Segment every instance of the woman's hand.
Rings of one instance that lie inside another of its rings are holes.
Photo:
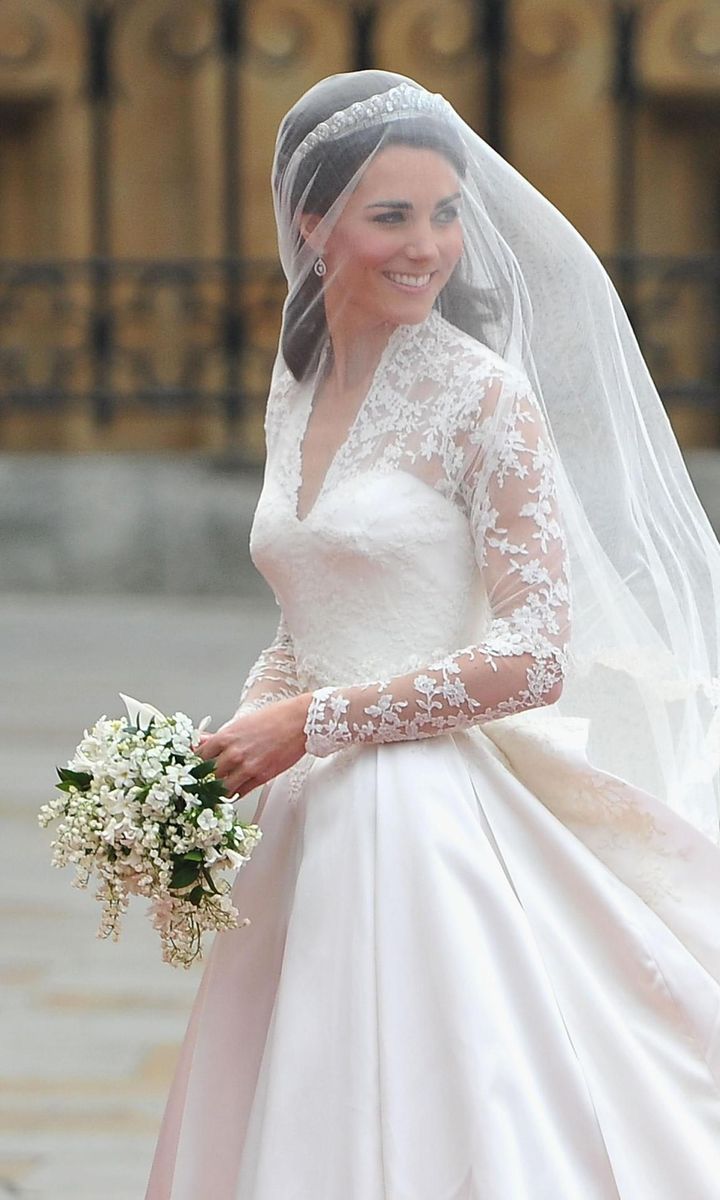
[[[197,749],[198,755],[205,759],[216,759],[215,773],[224,783],[229,797],[241,797],[283,772],[300,759],[305,752],[305,739],[304,726],[312,694],[309,692],[272,703],[262,709],[237,715],[223,725],[214,733],[202,734]]]

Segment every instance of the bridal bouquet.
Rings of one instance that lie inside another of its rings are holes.
[[[85,734],[67,768],[58,768],[60,796],[41,807],[38,819],[43,828],[58,819],[52,850],[52,866],[76,865],[75,887],[85,888],[95,873],[99,884],[96,897],[103,905],[98,937],[119,938],[121,920],[133,893],[149,898],[151,922],[160,935],[164,962],[188,967],[202,955],[201,937],[205,931],[227,929],[251,923],[247,917],[241,922],[230,897],[231,883],[221,874],[246,862],[262,834],[258,826],[240,821],[220,779],[215,777],[213,760],[204,760],[195,752],[198,736],[211,718],[205,718],[196,731],[190,718],[179,712],[170,716],[121,694],[129,716],[117,719],[100,718]]]

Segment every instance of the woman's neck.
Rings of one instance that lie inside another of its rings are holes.
[[[370,381],[394,327],[386,322],[370,325],[362,325],[351,319],[349,313],[334,314],[326,309],[327,322],[332,348],[331,366],[329,374],[337,391],[348,392],[363,388]]]

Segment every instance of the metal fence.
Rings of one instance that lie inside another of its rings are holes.
[[[71,261],[0,261],[0,406],[40,410],[75,401],[90,401],[97,424],[108,425],[120,406],[129,402],[159,410],[197,408],[210,402],[220,406],[228,426],[235,426],[242,414],[243,401],[258,393],[268,377],[275,345],[266,335],[280,309],[284,288],[279,265],[227,257],[217,260],[123,260],[97,257]]]
[[[246,45],[244,30],[247,6],[242,0],[204,0],[201,6],[211,35],[199,49],[184,51],[172,37],[172,5],[154,45],[155,56],[186,71],[215,55],[221,80],[218,111],[223,170],[218,257],[211,259],[122,259],[113,256],[113,105],[123,84],[114,75],[113,45],[118,25],[133,6],[132,0],[67,1],[63,8],[79,25],[84,61],[83,99],[89,114],[90,255],[82,260],[0,260],[0,410],[57,408],[70,401],[87,400],[98,424],[109,424],[122,404],[133,403],[164,410],[219,405],[230,430],[236,430],[245,406],[261,396],[275,345],[268,333],[279,311],[284,287],[276,263],[252,260],[239,239],[237,214],[242,205],[240,80]],[[720,253],[668,258],[642,255],[636,251],[636,162],[642,91],[638,76],[642,12],[658,0],[596,0],[610,24],[614,65],[608,83],[614,99],[615,140],[616,256],[607,264],[625,300],[647,358],[666,399],[720,408]],[[512,158],[507,119],[506,74],[511,0],[468,0],[472,21],[471,44],[478,63],[478,111],[483,113],[481,132],[498,149]],[[373,65],[375,29],[382,3],[342,1],[348,11],[352,63],[359,69]],[[0,65],[11,64],[18,77],[43,54],[43,29],[36,21],[34,34],[14,48],[0,47]],[[701,332],[696,349],[688,356],[683,332],[689,318]],[[720,50],[712,59],[720,69]]]

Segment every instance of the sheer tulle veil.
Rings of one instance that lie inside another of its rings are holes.
[[[281,257],[288,284],[277,368],[290,369],[301,387],[313,386],[331,351],[323,307],[322,248],[369,163],[390,144],[416,145],[438,150],[454,165],[461,183],[464,250],[457,268],[436,302],[442,316],[492,349],[528,377],[543,412],[556,455],[557,487],[570,555],[573,613],[566,674],[560,700],[548,709],[548,720],[585,719],[590,761],[652,793],[720,844],[719,768],[720,764],[720,547],[690,481],[680,450],[620,299],[598,257],[558,210],[461,120],[447,101],[394,72],[369,71],[331,76],[312,87],[287,114],[279,129],[273,171],[273,191]],[[307,214],[313,214],[312,235],[308,236]]]

